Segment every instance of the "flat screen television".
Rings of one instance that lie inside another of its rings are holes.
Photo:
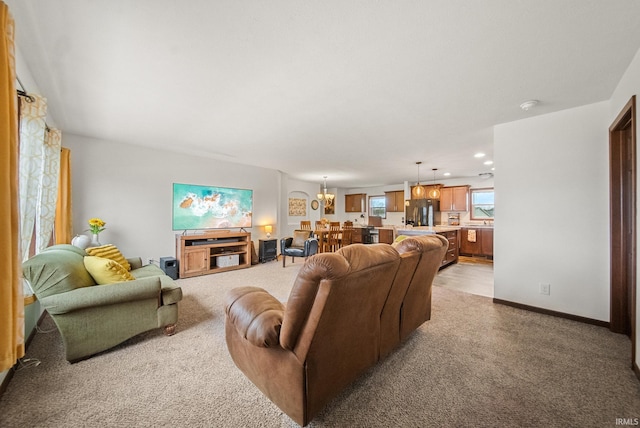
[[[173,231],[182,230],[215,229],[240,228],[252,228],[252,214],[253,190],[209,186],[189,184],[173,183],[173,196],[172,227]]]

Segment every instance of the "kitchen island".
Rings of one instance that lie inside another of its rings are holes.
[[[441,235],[448,239],[449,243],[448,249],[443,258],[440,269],[446,266],[458,262],[460,243],[460,226],[419,226],[417,227],[399,228],[396,230],[397,236],[403,235],[408,236],[435,234]]]

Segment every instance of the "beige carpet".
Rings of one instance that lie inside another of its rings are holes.
[[[434,287],[432,320],[421,327],[402,347],[363,376],[327,406],[309,426],[320,427],[615,427],[617,418],[640,418],[640,383],[630,369],[630,341],[624,336],[613,334],[606,329],[493,304],[490,299],[440,287]],[[184,290],[177,335],[166,338],[160,331],[148,332],[112,350],[73,365],[65,361],[58,331],[36,334],[26,356],[40,359],[43,364],[17,372],[0,401],[0,426],[5,428],[50,427],[285,427],[297,426],[262,394],[236,369],[228,354],[224,339],[222,297],[228,289],[243,285],[263,286],[285,301],[301,261],[282,269],[281,262],[272,262],[243,270],[178,281]],[[51,318],[46,318],[42,330],[54,328]]]

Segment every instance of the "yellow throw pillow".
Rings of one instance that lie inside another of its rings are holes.
[[[404,240],[405,239],[409,237],[405,235],[399,235],[394,241],[392,244],[392,245],[394,248],[398,246],[398,244]]]
[[[134,280],[136,279],[121,265],[111,259],[93,256],[85,256],[83,260],[85,267],[91,276],[93,277],[97,284],[102,285]]]
[[[97,247],[90,247],[85,250],[88,255],[110,259],[118,263],[124,267],[127,271],[131,271],[131,266],[125,257],[124,257],[116,246],[112,244],[108,244]]]

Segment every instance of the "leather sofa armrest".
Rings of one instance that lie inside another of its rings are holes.
[[[155,298],[159,300],[160,296],[161,286],[159,277],[149,277],[135,280],[105,285],[99,285],[80,288],[70,291],[45,297],[39,299],[44,308],[51,314],[61,314],[70,312],[81,309],[111,305],[121,303]]]
[[[264,289],[257,287],[241,287],[230,290],[225,297],[225,312],[227,316],[227,321],[233,325],[239,334],[253,345],[266,348],[279,346],[279,338],[284,312],[284,305]]]
[[[293,237],[287,237],[281,239],[281,249],[287,248],[291,246],[293,239]]]
[[[310,238],[305,241],[305,245],[304,252],[307,255],[312,255],[317,253],[318,249],[318,240],[315,238]]]

